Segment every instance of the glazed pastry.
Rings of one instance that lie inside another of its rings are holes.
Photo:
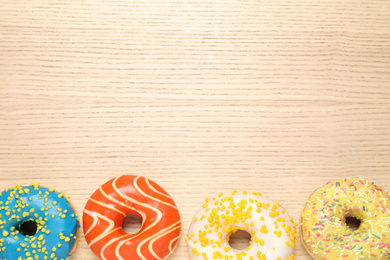
[[[79,226],[77,215],[69,203],[69,199],[65,197],[63,192],[57,192],[53,189],[42,187],[37,184],[33,184],[30,186],[25,186],[17,185],[13,188],[4,190],[0,196],[0,259],[5,259],[9,260],[16,259],[20,260],[23,259],[31,260],[38,259],[66,259],[70,257],[75,247],[76,234]]]
[[[124,175],[108,181],[95,191],[89,199],[85,207],[83,217],[83,228],[86,240],[90,248],[100,259],[113,260],[117,259],[124,260],[135,260],[142,259],[147,260],[164,259],[172,253],[177,243],[180,234],[181,224],[179,212],[173,200],[166,191],[154,182],[144,177],[131,175]],[[137,233],[131,234],[125,232],[122,227],[123,220],[129,215],[136,215],[142,219],[142,227]]]
[[[329,259],[390,259],[390,198],[384,190],[373,183],[357,177],[334,181],[329,182],[315,191],[309,198],[303,209],[301,221],[301,232],[303,243],[306,249],[313,258],[322,260]],[[348,226],[347,219],[355,219],[356,227]]]
[[[186,240],[191,258],[199,260],[214,259],[245,259],[278,260],[293,259],[294,255],[293,253],[295,245],[298,242],[296,228],[297,224],[292,219],[279,204],[266,199],[259,193],[248,194],[245,190],[241,195],[235,191],[228,195],[221,194],[213,198],[207,198],[206,201],[196,214],[190,226]],[[238,230],[243,230],[247,232],[251,235],[250,244],[246,249],[240,250],[231,247],[229,243],[230,236]]]

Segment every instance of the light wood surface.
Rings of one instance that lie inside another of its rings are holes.
[[[303,204],[312,191],[329,180],[351,176],[360,176],[371,180],[387,190],[390,186],[390,2],[370,0],[234,1],[177,1],[162,0],[142,1],[92,1],[6,1],[0,3],[0,189],[35,182],[67,192],[80,216],[90,194],[107,180],[122,174],[135,174],[149,177],[163,187],[174,197],[183,217],[182,237],[176,250],[170,259],[177,260],[189,259],[184,239],[193,215],[206,197],[234,190],[260,191],[266,197],[280,202],[297,222]],[[74,259],[96,259],[80,232]],[[300,242],[296,249],[296,260],[309,260]]]

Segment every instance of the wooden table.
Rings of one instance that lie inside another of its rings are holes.
[[[167,1],[163,0],[141,1],[92,1],[0,1],[0,183],[2,189],[19,184],[38,183],[67,192],[80,215],[89,196],[105,181],[122,174],[135,174],[149,177],[163,187],[174,197],[183,217],[182,235],[177,249],[170,259],[180,260],[189,259],[184,239],[193,215],[206,197],[234,190],[260,191],[266,197],[280,202],[295,220],[299,221],[301,208],[312,191],[329,180],[353,176],[364,177],[390,190],[390,2],[358,0],[236,1]],[[74,259],[97,259],[89,249],[81,231]],[[296,260],[310,259],[300,243],[296,247]]]

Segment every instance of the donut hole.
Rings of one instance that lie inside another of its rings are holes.
[[[251,235],[247,231],[241,230],[240,229],[236,231],[229,234],[228,239],[229,237],[229,244],[233,249],[242,250],[248,248],[250,244],[251,239]]]
[[[27,220],[23,222],[22,222],[19,227],[19,231],[25,236],[32,236],[36,234],[38,229],[37,224],[34,220]]]
[[[137,233],[141,230],[142,224],[142,217],[138,215],[134,214],[130,214],[125,217],[122,223],[122,228],[125,232],[129,234],[133,234]]]
[[[345,218],[345,222],[348,228],[352,230],[353,231],[355,231],[359,229],[361,222],[361,220],[360,219],[353,216],[346,216]]]

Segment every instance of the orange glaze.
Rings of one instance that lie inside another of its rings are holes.
[[[134,260],[141,259],[145,260],[164,259],[173,251],[176,245],[180,234],[181,224],[179,212],[173,200],[164,189],[149,179],[140,176],[128,175],[123,175],[107,182],[94,192],[88,201],[84,209],[83,220],[83,228],[86,240],[92,251],[101,259],[113,260],[117,259],[124,260]],[[132,234],[126,233],[122,228],[122,222],[127,215],[139,215],[142,219],[142,226],[139,232]]]

